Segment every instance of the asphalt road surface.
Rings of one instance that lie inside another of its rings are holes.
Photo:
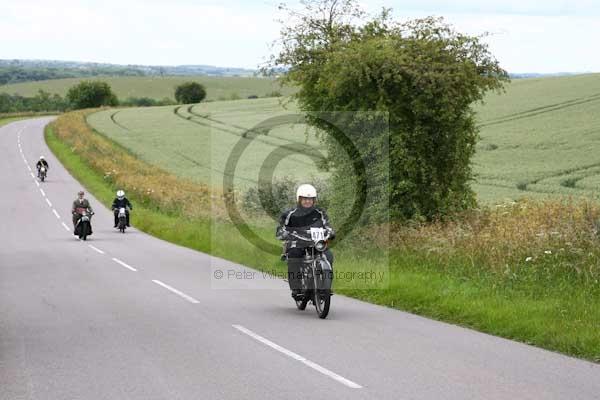
[[[0,399],[283,399],[600,399],[600,365],[590,363],[448,324],[334,295],[329,319],[320,321],[310,306],[303,312],[296,310],[283,281],[268,278],[261,282],[241,279],[235,289],[217,289],[212,275],[216,270],[252,273],[250,269],[153,238],[132,228],[124,236],[112,228],[112,213],[88,194],[96,213],[93,219],[94,233],[87,242],[79,241],[72,233],[70,206],[82,186],[61,166],[44,143],[43,128],[51,118],[41,118],[11,123],[0,130]],[[51,163],[47,182],[36,184],[34,165],[41,154]]]

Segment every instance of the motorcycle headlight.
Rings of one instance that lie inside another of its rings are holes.
[[[318,251],[324,251],[326,249],[327,245],[327,243],[326,242],[321,240],[322,241],[317,241],[315,244],[315,249]]]

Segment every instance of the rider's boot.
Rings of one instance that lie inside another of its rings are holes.
[[[296,296],[302,292],[301,272],[301,268],[303,260],[300,258],[288,258],[288,280],[290,288],[292,291],[292,297],[296,299]]]

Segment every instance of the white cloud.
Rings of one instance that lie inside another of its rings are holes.
[[[279,26],[274,22],[278,0],[243,1],[191,0],[128,0],[79,1],[67,0],[21,0],[17,2],[5,2],[0,17],[0,58],[35,58],[145,64],[210,64],[224,66],[256,67],[269,53],[268,44],[278,36]],[[551,0],[544,2],[525,0],[509,0],[493,2],[470,0],[428,0],[414,1],[362,0],[372,13],[384,6],[394,7],[396,15],[401,18],[425,16],[430,14],[443,15],[460,30],[479,35],[487,30],[495,34],[486,39],[494,53],[508,70],[549,72],[564,71],[600,71],[600,55],[595,50],[600,33],[600,3],[592,0],[575,1]]]

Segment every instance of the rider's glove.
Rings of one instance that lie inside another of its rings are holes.
[[[328,238],[329,240],[333,240],[335,237],[335,232],[332,227],[327,227],[328,234]]]
[[[282,229],[278,232],[277,237],[280,240],[285,240],[289,237],[289,233],[284,229]]]

